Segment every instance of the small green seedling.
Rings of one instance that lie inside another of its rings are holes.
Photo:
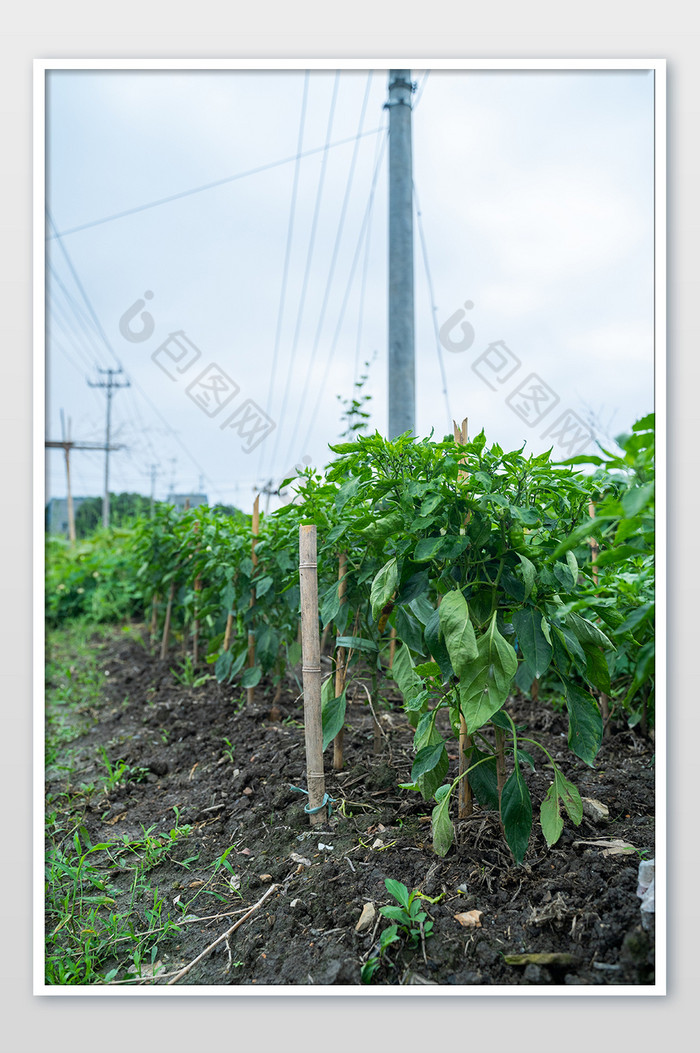
[[[384,879],[387,890],[396,900],[399,906],[387,905],[380,908],[380,914],[395,922],[382,932],[376,953],[361,968],[361,983],[369,983],[380,965],[385,951],[392,943],[401,941],[402,937],[399,933],[409,940],[409,945],[414,948],[432,934],[433,922],[427,919],[427,913],[421,909],[421,899],[428,898],[415,889],[410,893],[404,884],[393,879]],[[441,897],[429,900],[434,903]]]

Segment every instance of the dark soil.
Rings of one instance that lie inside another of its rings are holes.
[[[578,828],[567,821],[559,842],[548,850],[537,821],[539,805],[551,780],[546,768],[525,772],[536,814],[525,862],[516,867],[504,841],[496,814],[476,806],[472,817],[456,823],[456,844],[443,859],[431,847],[431,804],[397,784],[410,781],[413,733],[396,701],[384,700],[381,710],[382,737],[378,740],[364,689],[350,687],[343,770],[332,771],[332,747],[325,752],[326,789],[334,800],[331,818],[314,827],[304,810],[306,773],[302,701],[291,677],[271,717],[273,688],[263,680],[247,705],[244,693],[211,680],[199,687],[182,686],[170,673],[182,656],[160,663],[135,636],[116,632],[107,644],[98,644],[105,673],[104,696],[91,728],[75,743],[73,783],[95,779],[96,747],[104,746],[112,766],[124,760],[139,776],[91,802],[85,820],[92,843],[144,833],[168,835],[177,822],[193,826],[190,835],[179,842],[150,875],[165,903],[186,902],[187,919],[176,938],[159,947],[158,956],[170,979],[230,929],[249,907],[260,906],[176,983],[181,985],[361,985],[360,970],[388,924],[378,908],[393,902],[383,882],[391,877],[440,901],[422,901],[433,922],[433,934],[413,948],[406,939],[389,947],[371,985],[549,985],[648,985],[654,983],[654,934],[641,927],[637,851],[608,855],[600,841],[621,840],[654,857],[654,745],[623,725],[610,729],[593,769],[578,761],[567,748],[567,718],[544,704],[513,697],[506,709],[546,747],[583,796],[607,805],[609,819],[585,817]],[[550,962],[507,963],[507,956],[555,953]],[[365,903],[378,911],[368,930],[355,931]],[[454,916],[481,911],[479,927],[464,928]],[[230,847],[226,866],[213,866]]]

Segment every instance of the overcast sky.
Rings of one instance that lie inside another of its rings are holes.
[[[210,498],[250,508],[255,486],[284,477],[296,462],[323,466],[342,429],[338,397],[347,398],[368,359],[372,426],[387,431],[387,71],[197,71],[52,71],[47,74],[47,437],[60,438],[62,409],[74,440],[104,441],[106,390],[88,386],[122,366],[112,404],[112,439],[128,447],[111,456],[111,489],[150,492],[150,466],[157,465],[156,497],[203,488]],[[654,73],[629,71],[525,72],[414,70],[413,169],[419,214],[414,219],[417,434],[441,436],[466,415],[471,436],[484,427],[488,441],[537,453],[553,445],[555,457],[595,450],[590,428],[600,437],[614,436],[653,409]],[[74,495],[101,494],[105,455],[76,451],[71,460]],[[62,453],[48,452],[47,497],[66,494]]]

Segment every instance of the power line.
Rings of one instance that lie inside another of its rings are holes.
[[[285,303],[295,217],[301,156],[305,123],[309,80],[309,70],[305,73],[299,131],[292,189],[292,193],[281,290],[276,329],[272,363],[268,393],[268,406],[271,406],[272,398],[275,382]],[[261,471],[264,455],[264,445],[261,449],[258,465],[258,475]]]
[[[331,364],[339,337],[362,244],[372,209],[377,180],[387,141],[386,135],[382,141],[382,148],[378,157],[372,181],[368,203],[365,212],[346,287],[345,293],[335,331],[326,362],[326,367],[314,409],[309,417],[310,423],[303,445],[307,446],[328,379]]]
[[[79,278],[60,234],[56,233],[57,240],[72,276],[88,309],[90,316],[102,339],[107,349],[115,360],[120,369],[123,368],[107,337],[91,302]],[[134,386],[163,423],[169,432],[191,461],[208,482],[210,481],[207,475],[176,432],[170,425],[149,397],[134,380]],[[57,229],[47,205],[46,210],[49,221],[54,230]]]
[[[450,409],[446,375],[437,320],[437,308],[435,301],[432,279],[428,259],[426,242],[417,190],[414,181],[413,186],[413,192],[423,259],[429,293],[432,319],[439,365],[441,373],[448,423],[448,431],[451,427],[453,419]]]
[[[300,425],[310,381],[317,352],[326,311],[346,215],[354,174],[362,128],[364,121],[371,85],[372,71],[369,71],[358,127],[358,132],[348,173],[348,177],[337,230],[323,301],[307,371],[306,377],[298,407],[297,415],[293,431],[296,435]]]
[[[353,142],[354,137],[348,137],[320,147],[312,148],[299,155],[299,154],[276,161],[165,197],[91,221],[79,225],[60,232],[54,227],[54,234],[48,236],[48,239],[63,238],[78,232],[144,211],[254,175],[294,162],[300,157],[305,158]],[[362,135],[370,135],[382,129],[374,129]]]
[[[315,243],[316,232],[325,179],[327,155],[335,110],[340,73],[337,70],[334,82],[333,94],[331,100],[326,136],[327,147],[323,154],[321,170],[317,189],[305,269],[290,357],[286,383],[283,392],[283,401],[277,424],[277,431],[272,459],[272,465],[276,458],[283,419],[285,415],[291,377],[304,310]]]
[[[374,214],[374,197],[373,192],[370,197],[369,215],[361,280],[355,353],[353,373],[353,389],[358,380],[359,372],[359,357],[364,316],[364,303],[369,264],[372,227],[372,222]],[[383,147],[383,140],[378,137],[373,165],[376,166],[380,151]]]

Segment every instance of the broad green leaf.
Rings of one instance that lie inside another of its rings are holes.
[[[530,607],[515,612],[512,617],[512,623],[517,634],[517,638],[524,657],[530,669],[534,671],[536,677],[541,677],[548,667],[552,658],[553,650],[542,629],[542,613],[535,608]]]
[[[496,758],[480,751],[476,746],[469,751],[468,760],[468,766],[477,765],[466,777],[480,805],[495,810],[499,809],[499,799],[497,783]]]
[[[346,693],[345,689],[340,696],[327,702],[322,711],[323,751],[333,741],[344,725],[346,708]]]
[[[555,769],[555,784],[556,790],[564,805],[569,817],[576,826],[580,825],[583,815],[582,801],[578,790],[576,786],[568,780],[564,776],[559,769]]]
[[[564,824],[560,814],[559,803],[559,797],[553,783],[549,788],[540,806],[540,822],[543,834],[549,847],[557,842],[562,832]]]
[[[568,743],[572,751],[591,767],[602,743],[602,719],[597,704],[591,695],[565,676],[563,677],[569,721]]]
[[[444,538],[441,534],[440,536],[428,538],[423,538],[418,541],[413,554],[413,558],[415,562],[426,562],[435,557],[442,545]]]
[[[630,518],[636,517],[648,505],[653,502],[655,485],[654,481],[640,486],[636,486],[627,491],[622,498],[622,504],[625,515]]]
[[[347,649],[351,648],[355,650],[374,652],[378,650],[377,645],[371,640],[365,638],[353,636],[337,636],[336,643],[336,647],[343,647]]]
[[[409,900],[409,894],[406,885],[399,881],[387,878],[385,884],[387,890],[403,907],[408,908]]]
[[[446,751],[443,741],[435,744],[423,747],[417,754],[413,764],[410,777],[413,782],[416,782],[420,776],[432,770],[436,767]]]
[[[517,762],[513,771],[503,787],[501,798],[501,815],[506,839],[516,863],[520,864],[524,858],[528,846],[532,823],[532,805],[529,791]]]
[[[567,592],[573,589],[575,585],[575,579],[568,564],[556,562],[553,567],[553,572],[556,579],[563,587]]]
[[[396,557],[392,557],[377,574],[372,582],[370,599],[373,617],[377,620],[380,612],[391,599],[395,592],[399,577],[397,561]]]
[[[585,644],[584,649],[586,656],[586,679],[597,689],[606,693],[610,693],[611,689],[610,674],[607,661],[602,650],[594,645],[590,644]]]
[[[615,631],[615,635],[620,635],[625,632],[632,631],[654,615],[655,606],[654,603],[645,603],[633,611],[622,623]]]
[[[321,598],[320,611],[321,622],[323,626],[329,625],[336,617],[340,608],[340,601],[338,583],[334,582]]]
[[[413,660],[409,649],[406,645],[396,648],[392,670],[392,674],[407,704],[424,690],[422,680],[415,671]]]
[[[241,685],[245,688],[251,688],[255,686],[260,682],[262,675],[262,669],[258,664],[245,670],[241,679]]]
[[[454,828],[449,815],[449,807],[452,785],[439,788],[445,792],[435,795],[438,803],[434,808],[432,814],[433,848],[439,856],[445,856],[454,841]]]
[[[430,713],[426,713],[417,728],[414,737],[414,747],[418,755],[424,748],[440,745],[444,750],[439,752],[437,763],[432,769],[419,776],[416,782],[424,800],[430,800],[446,776],[449,768],[449,761],[442,736],[435,726]]]
[[[468,673],[460,684],[460,704],[469,732],[473,733],[483,726],[506,701],[518,665],[517,656],[513,648],[498,631],[496,624],[496,612],[494,612],[489,628],[479,639],[477,645],[477,659],[470,664]]]
[[[586,644],[590,643],[601,647],[607,650],[613,650],[613,645],[609,639],[597,625],[574,612],[570,612],[566,617],[566,622],[577,638],[582,644]]]
[[[401,607],[396,608],[395,627],[397,638],[409,646],[411,650],[421,655],[426,655],[423,639],[423,627],[416,617],[408,610]]]
[[[445,642],[441,631],[439,607],[437,608],[425,624],[424,635],[425,643],[430,655],[438,663],[444,680],[447,681],[454,673]]]
[[[469,616],[467,603],[461,591],[453,590],[443,597],[439,610],[439,620],[453,669],[460,679],[468,675],[470,665],[477,658],[478,652],[475,634]]]
[[[568,550],[566,553],[566,560],[574,580],[575,583],[578,578],[579,570],[576,558],[572,550]]]
[[[525,588],[525,597],[526,601],[532,591],[536,577],[536,572],[534,564],[524,555],[517,553],[521,563]]]

